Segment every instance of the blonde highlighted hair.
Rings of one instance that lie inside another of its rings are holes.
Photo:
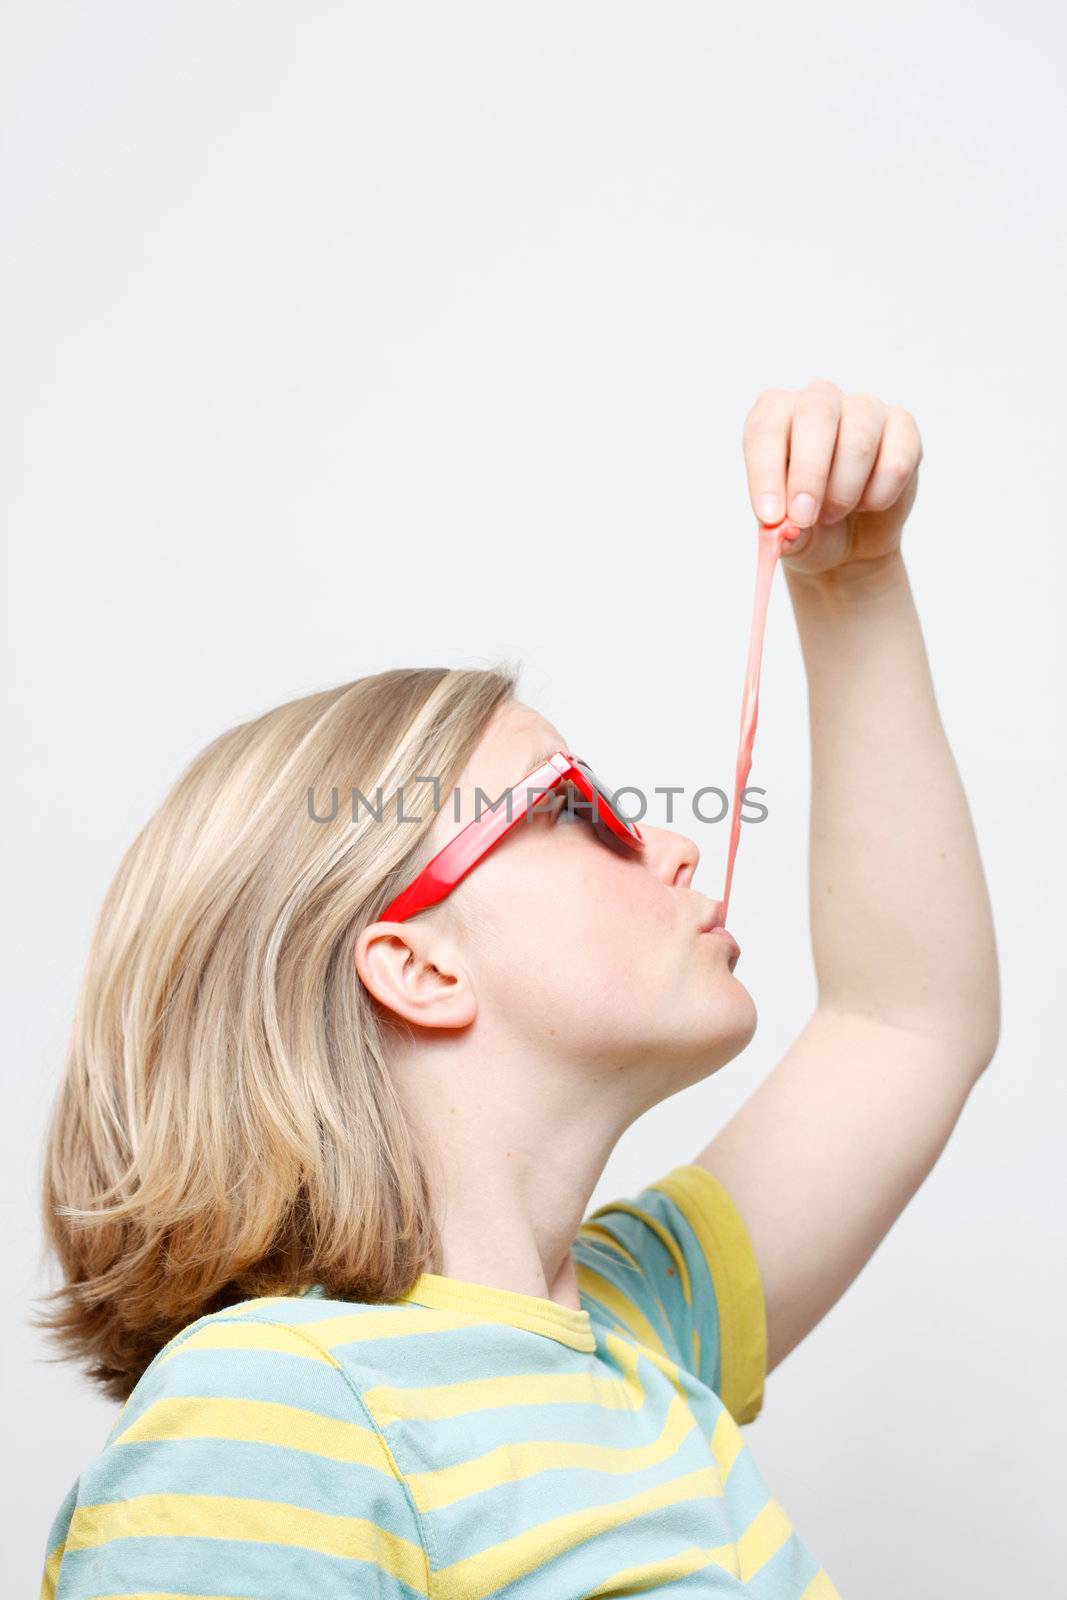
[[[246,1298],[298,1292],[317,1282],[332,1296],[386,1304],[441,1264],[426,1173],[386,1065],[384,1018],[355,972],[355,940],[433,853],[434,788],[415,779],[437,776],[442,798],[451,791],[494,711],[515,693],[518,671],[506,664],[492,669],[398,668],[294,700],[223,733],[196,756],[128,850],[108,890],[92,937],[64,1069],[47,1129],[42,1178],[43,1224],[66,1281],[42,1299],[51,1309],[33,1320],[112,1398],[125,1400],[159,1348],[196,1317]],[[352,789],[375,805],[380,785],[384,802],[381,822],[361,802],[353,822]]]

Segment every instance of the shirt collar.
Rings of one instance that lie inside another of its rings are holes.
[[[401,1301],[432,1307],[456,1310],[470,1315],[473,1322],[496,1322],[541,1334],[578,1350],[592,1352],[597,1347],[588,1311],[564,1306],[552,1300],[433,1273],[422,1273],[411,1288],[399,1297]]]

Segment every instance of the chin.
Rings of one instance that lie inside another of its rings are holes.
[[[716,994],[704,1018],[689,1035],[684,1046],[676,1045],[679,1050],[679,1066],[685,1061],[686,1082],[695,1083],[718,1071],[742,1053],[755,1034],[758,1018],[755,1004],[744,985],[731,979],[728,988],[725,984]]]
[[[733,1059],[745,1049],[755,1034],[758,1023],[757,1008],[751,995],[740,981],[731,977],[728,989],[716,997],[716,1004],[713,1022],[713,1037],[708,1041],[715,1058],[716,1066],[720,1066]]]

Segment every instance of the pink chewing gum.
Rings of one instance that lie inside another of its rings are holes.
[[[775,526],[759,523],[759,545],[755,596],[748,655],[742,700],[740,731],[731,819],[731,829],[722,906],[721,921],[726,924],[735,859],[739,842],[741,821],[740,813],[741,799],[751,768],[752,753],[758,717],[758,696],[762,650],[768,606],[774,572],[784,544],[793,540],[803,531],[786,519]]]

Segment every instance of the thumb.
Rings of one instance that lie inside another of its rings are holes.
[[[817,575],[839,566],[848,560],[852,545],[852,537],[847,518],[827,526],[819,523],[798,531],[796,538],[783,540],[781,548],[781,562],[784,567],[807,575]]]

